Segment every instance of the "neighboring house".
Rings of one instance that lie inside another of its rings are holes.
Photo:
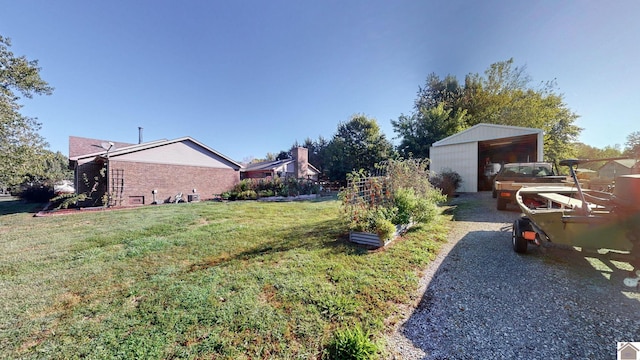
[[[302,147],[292,148],[292,158],[281,160],[270,161],[251,164],[244,167],[241,171],[241,179],[247,179],[274,178],[278,177],[283,178],[287,178],[308,179],[318,181],[320,173],[318,169],[308,163],[308,149]]]
[[[107,189],[110,198],[109,205],[114,206],[137,205],[175,201],[176,195],[182,194],[185,201],[190,200],[210,199],[230,189],[239,182],[241,165],[233,160],[190,137],[184,137],[172,140],[162,140],[133,144],[106,141],[70,136],[69,141],[69,158],[70,166],[74,171],[74,186],[78,194],[91,194],[92,203],[99,204]]]
[[[602,166],[598,170],[598,177],[602,179],[615,179],[615,177],[623,175],[627,175],[635,173],[638,173],[638,161],[635,159],[621,159],[617,160],[609,160]]]

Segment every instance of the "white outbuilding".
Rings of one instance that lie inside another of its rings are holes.
[[[462,182],[458,192],[475,192],[485,190],[489,190],[484,171],[487,164],[518,162],[528,162],[543,161],[543,131],[540,129],[481,123],[436,142],[430,148],[430,171],[435,174],[449,170],[457,172],[461,176]]]

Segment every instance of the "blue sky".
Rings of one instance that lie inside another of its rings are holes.
[[[640,0],[599,1],[491,1],[375,1],[301,1],[297,0],[227,1],[3,1],[0,13],[0,34],[12,39],[14,54],[40,60],[41,76],[55,88],[53,95],[22,100],[24,114],[38,118],[51,150],[68,154],[68,135],[137,143],[139,126],[144,127],[144,141],[191,136],[239,162],[288,149],[294,141],[332,137],[340,122],[348,121],[354,113],[374,117],[389,140],[395,137],[389,121],[410,113],[417,91],[431,72],[443,77],[450,73],[462,81],[467,73],[481,73],[492,63],[513,58],[517,66],[525,66],[534,83],[556,79],[559,93],[563,93],[568,107],[580,116],[576,124],[584,129],[579,140],[595,147],[624,145],[627,135],[640,129],[636,107],[640,97]]]

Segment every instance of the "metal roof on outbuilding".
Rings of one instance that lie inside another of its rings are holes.
[[[518,136],[534,134],[542,134],[543,131],[540,129],[503,125],[480,123],[460,132],[438,141],[432,144],[433,147],[445,145],[449,145],[480,141],[485,141]]]

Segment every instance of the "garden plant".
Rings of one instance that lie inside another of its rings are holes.
[[[354,231],[375,233],[382,239],[387,239],[393,236],[396,230],[396,225],[403,225],[415,223],[427,223],[437,214],[438,204],[444,202],[446,198],[439,189],[435,188],[429,181],[428,163],[427,159],[400,159],[387,161],[376,166],[377,174],[370,174],[363,170],[351,172],[348,176],[348,185],[340,192],[339,197],[342,202],[342,210],[349,220],[349,230]]]

